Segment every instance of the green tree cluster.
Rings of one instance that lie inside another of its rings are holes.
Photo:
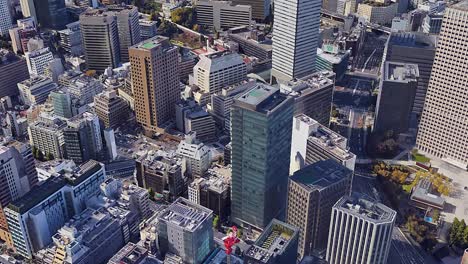
[[[449,241],[451,245],[453,245],[457,246],[461,248],[467,248],[468,246],[468,227],[463,219],[460,221],[456,216],[452,224],[449,234]]]
[[[412,237],[425,248],[429,250],[433,249],[437,242],[435,234],[433,229],[429,228],[427,223],[423,220],[414,215],[409,215],[406,222],[405,226],[409,232]]]
[[[392,181],[399,184],[403,184],[406,180],[408,178],[409,174],[408,170],[403,166],[394,166],[388,165],[383,162],[381,162],[375,165],[374,164],[373,170],[376,174]]]
[[[178,8],[171,12],[171,21],[175,23],[191,29],[196,25],[196,10],[190,7],[181,7],[183,8]]]
[[[176,25],[170,22],[163,20],[159,26],[158,29],[158,33],[161,35],[171,38],[173,34],[177,33],[178,31],[178,29]]]

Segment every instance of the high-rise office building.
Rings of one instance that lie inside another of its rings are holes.
[[[33,253],[46,246],[51,242],[52,235],[65,223],[68,218],[67,206],[63,189],[65,185],[65,179],[58,177],[51,177],[42,184],[32,190],[26,195],[20,199],[9,204],[4,210],[15,249],[17,253],[27,258],[32,258]]]
[[[0,48],[0,98],[7,96],[18,96],[19,92],[16,84],[29,78],[28,68],[25,60],[9,51]]]
[[[2,0],[1,2],[0,0],[0,35],[4,36],[8,35],[9,31],[13,26],[11,13],[10,2],[6,0]]]
[[[233,3],[239,5],[244,5],[251,6],[252,18],[258,21],[264,21],[264,19],[268,17],[271,13],[272,6],[271,6],[273,1],[269,0],[234,0]]]
[[[107,67],[117,68],[120,63],[120,51],[118,25],[117,17],[111,13],[106,12],[100,9],[89,9],[80,15],[80,24],[82,39],[82,43],[88,68],[88,69],[103,72]]]
[[[0,146],[0,227],[0,240],[6,242],[8,246],[13,246],[13,242],[4,213],[4,209],[9,203],[18,199],[27,193],[37,182],[37,172],[34,178],[33,169],[35,173],[34,160],[32,160],[32,168],[30,158],[26,152],[26,145],[16,141],[12,146]],[[30,147],[29,150],[29,155],[30,154]]]
[[[77,56],[82,55],[83,51],[81,32],[80,28],[80,24],[79,20],[74,22],[66,25],[66,29],[65,29],[58,31],[58,32],[60,36],[60,44],[63,49],[67,52],[74,56]]]
[[[323,160],[332,159],[338,162],[354,172],[356,159],[356,155],[349,151],[348,141],[346,137],[344,137],[328,128],[320,124],[315,120],[303,114],[301,114],[294,117],[292,128],[292,139],[290,161],[290,173],[291,175],[296,171],[310,164]]]
[[[421,33],[415,32],[408,32],[404,33],[393,33],[389,36],[384,53],[384,59],[388,61],[417,64],[419,72],[419,75],[414,102],[413,104],[412,113],[419,119],[421,115],[424,104],[434,59],[437,41],[436,37]]]
[[[63,130],[66,126],[66,124],[63,120],[56,118],[48,120],[39,120],[34,122],[29,125],[28,130],[29,137],[31,145],[39,149],[44,155],[48,154],[52,154],[53,158],[64,158],[64,145]]]
[[[338,201],[333,207],[331,217],[326,256],[326,260],[331,264],[346,264],[363,263],[386,264],[391,245],[392,233],[396,216],[396,212],[384,205],[376,202],[372,202],[359,197],[353,197],[345,196]]]
[[[57,84],[50,79],[42,75],[37,76],[33,74],[33,77],[18,83],[18,89],[20,93],[20,97],[23,103],[31,106],[45,103],[51,92],[58,88]]]
[[[139,19],[140,31],[141,37],[141,41],[154,37],[157,35],[157,21],[153,21],[141,19],[140,21]]]
[[[237,53],[226,52],[222,51],[223,52],[216,52],[200,56],[200,60],[193,69],[193,83],[206,93],[213,94],[219,92],[227,86],[238,83],[245,79],[247,74],[247,68],[241,56]],[[208,95],[208,100],[210,99]]]
[[[237,27],[242,26],[248,26],[251,24],[252,16],[252,7],[249,5],[236,5],[229,1],[219,1],[203,0],[201,1],[197,1],[196,5],[197,13],[197,23],[204,26],[218,30],[228,29]]]
[[[177,150],[177,154],[183,157],[183,162],[186,164],[187,172],[192,178],[203,177],[211,165],[211,152],[209,148],[201,142],[197,141],[195,132],[190,132],[185,138],[184,140],[180,142]]]
[[[34,188],[21,198],[10,203],[5,209],[5,213],[16,251],[21,255],[27,258],[32,258],[33,254],[49,245],[52,241],[54,233],[63,226],[68,219],[76,214],[80,214],[86,207],[86,201],[91,197],[100,194],[100,184],[105,181],[105,176],[104,165],[92,160],[77,167],[65,168],[55,173],[42,184]]]
[[[106,91],[94,97],[94,108],[95,112],[99,118],[103,123],[105,128],[117,128],[121,124],[127,122],[127,116],[128,118],[130,108],[123,98],[118,97],[115,90]]]
[[[299,232],[298,228],[289,224],[283,222],[276,219],[273,219],[260,235],[253,245],[248,248],[244,254],[244,263],[249,264],[262,264],[285,263],[296,263],[297,261],[298,238]]]
[[[238,223],[264,229],[273,218],[284,218],[286,199],[290,149],[291,145],[291,134],[293,111],[293,99],[280,93],[279,89],[263,84],[258,83],[255,87],[244,93],[234,100],[231,111],[232,173],[232,219]]]
[[[72,99],[69,92],[65,90],[59,90],[57,91],[52,91],[49,95],[53,108],[54,115],[61,117],[67,118],[71,118],[73,116],[72,107]]]
[[[256,83],[255,81],[246,81],[244,82],[227,87],[224,88],[219,92],[211,96],[211,114],[215,116],[216,120],[217,118],[223,126],[225,131],[231,131],[231,106],[233,102],[235,97],[253,87],[255,87]]]
[[[213,217],[213,212],[206,208],[181,197],[175,201],[162,213],[158,217],[159,222],[158,227],[158,237],[161,253],[163,256],[169,253],[176,254],[181,257],[184,263],[197,264],[201,264],[206,257],[210,254],[214,247],[212,223]]]
[[[25,54],[26,60],[28,67],[28,69],[30,76],[44,75],[44,71],[47,66],[49,62],[53,60],[53,55],[49,50],[49,48],[43,48],[38,50],[27,52]]]
[[[166,37],[159,36],[152,38],[131,47],[129,51],[133,91],[134,95],[136,120],[140,124],[148,131],[155,131],[169,121],[175,116],[175,104],[180,98],[180,93],[178,63],[178,48],[172,45]]]
[[[468,30],[466,26],[468,22],[468,1],[465,0],[446,9],[429,83],[428,89],[419,128],[416,145],[419,150],[444,159],[465,169],[468,167],[468,144],[466,144],[466,136],[468,132],[468,112],[466,108],[468,101],[468,93],[466,93],[466,76],[468,76],[468,56],[461,55],[462,50],[466,50]]]
[[[279,0],[275,2],[274,16],[275,20],[273,28],[273,40],[272,69],[271,73],[272,77],[272,83],[277,82],[289,81],[293,79],[303,77],[314,72],[316,60],[319,34],[321,2],[320,0]]]
[[[411,113],[416,92],[419,75],[418,65],[414,64],[392,62],[390,61],[386,61],[383,66],[383,71],[380,83],[380,90],[377,98],[376,109],[376,113],[374,125],[374,131],[384,133],[390,130],[397,134],[407,132],[410,126],[410,121]]]
[[[289,179],[289,184],[287,214],[287,218],[286,222],[300,229],[298,252],[301,258],[308,255],[322,251],[326,248],[326,243],[328,236],[328,229],[332,207],[342,196],[350,194],[352,178],[353,172],[336,161],[330,159],[328,160],[320,161],[296,171]]]
[[[331,71],[320,71],[304,77],[300,79],[286,82],[280,84],[281,92],[286,94],[294,98],[294,115],[304,114],[325,126],[329,126],[332,105],[334,86],[335,88],[335,74]]]
[[[129,61],[129,56],[128,51],[129,47],[138,43],[141,41],[141,34],[140,29],[138,8],[134,6],[128,5],[111,5],[106,7],[109,13],[114,14],[117,19],[117,23],[119,38],[120,52],[121,62],[123,63]]]
[[[63,0],[21,0],[20,3],[22,12],[24,17],[33,17],[37,23],[46,28],[59,29],[63,29],[68,22],[68,17],[66,12],[65,1]]]
[[[98,159],[102,153],[101,152],[103,148],[103,144],[101,136],[101,131],[98,117],[90,112],[86,112],[67,120],[67,127],[63,129],[64,144],[65,158],[73,160],[77,164],[81,164],[91,159]]]

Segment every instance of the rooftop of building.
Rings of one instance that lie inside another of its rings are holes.
[[[46,199],[53,194],[58,191],[66,185],[65,179],[61,177],[51,177],[45,181],[40,185],[35,187],[29,192],[19,199],[10,203],[8,206],[8,208],[20,214],[24,214]]]
[[[52,54],[47,46],[43,48],[28,52],[25,53],[31,58],[32,58],[46,54],[48,54],[52,55]],[[37,39],[41,40],[38,38],[37,38]]]
[[[334,84],[335,77],[335,73],[331,71],[320,71],[296,80],[289,81],[285,83],[280,83],[281,92],[285,93],[292,96],[301,96],[309,94],[314,92],[320,90],[325,87],[329,87]]]
[[[418,183],[414,188],[411,195],[411,200],[424,203],[429,204],[434,207],[441,208],[443,209],[445,203],[445,199],[442,197],[433,189],[431,181],[428,179],[423,179],[418,182]]]
[[[64,176],[64,177],[67,181],[67,183],[73,186],[77,186],[78,185],[100,170],[102,170],[104,166],[100,163],[94,160],[90,160],[78,166],[77,166],[71,170],[66,169],[59,172],[58,171],[59,174]]]
[[[230,178],[224,177],[222,175],[218,175],[215,171],[210,171],[205,174],[203,178],[198,178],[194,180],[194,181],[190,183],[190,187],[195,188],[198,186],[200,189],[204,189],[213,191],[216,193],[220,194],[228,190],[228,189],[230,185]]]
[[[8,50],[4,49],[0,49],[0,67],[4,66],[17,61],[21,60],[21,57]]]
[[[410,47],[431,49],[435,50],[437,43],[437,36],[423,33],[424,32],[392,32],[388,40],[388,44],[393,45],[397,45]]]
[[[57,245],[70,246],[68,247],[72,248],[77,244],[82,243],[81,239],[76,239],[81,237],[85,240],[92,239],[103,230],[109,227],[110,224],[112,224],[113,220],[106,211],[102,207],[100,210],[96,210],[88,208],[79,214],[72,217],[69,221],[65,223],[63,227],[58,230],[57,233],[52,236],[53,241]],[[86,241],[89,243],[90,241]]]
[[[419,69],[417,64],[403,63],[398,62],[386,61],[384,67],[384,80],[387,81],[404,82],[402,83],[415,82],[419,77]]]
[[[205,69],[211,73],[215,72],[237,65],[243,65],[244,63],[242,57],[237,53],[230,52],[224,51],[218,51],[210,53],[201,55],[199,61],[196,65],[197,68]]]
[[[169,38],[160,35],[143,41],[137,44],[130,47],[129,49],[152,50],[151,49],[157,48],[161,48],[166,49],[173,48],[172,44],[169,42]]]
[[[340,51],[337,53],[330,53],[326,52],[320,48],[317,49],[317,54],[319,58],[323,59],[333,64],[339,64],[343,62],[343,60],[350,56],[350,51]]]
[[[29,88],[40,85],[51,85],[57,86],[53,81],[53,80],[43,75],[36,75],[38,76],[33,76],[19,83],[22,87]]]
[[[229,31],[229,36],[234,36],[234,38],[238,37],[243,39],[249,42],[254,45],[259,47],[265,50],[270,51],[272,50],[272,41],[270,38],[266,38],[262,30],[255,29],[251,29],[251,27],[249,26],[239,26],[241,27],[231,28]]]
[[[212,211],[204,207],[197,204],[191,202],[184,198],[180,197],[175,201],[158,217],[159,221],[163,221],[172,225],[176,225],[182,228],[188,232],[193,232],[198,229],[201,225],[207,221],[209,221],[211,226],[211,218],[213,213]]]
[[[253,246],[250,247],[244,254],[250,258],[252,258],[262,263],[269,263],[271,258],[277,255],[281,255],[288,246],[290,242],[298,237],[299,231],[296,227],[293,226],[275,219],[273,219],[270,223],[264,230]]]
[[[463,11],[468,11],[468,0],[463,0],[458,3],[451,6],[449,7],[451,8]]]
[[[396,217],[396,212],[383,204],[376,202],[370,201],[360,197],[345,196],[338,201],[333,207],[364,219],[376,223],[389,222],[393,222]]]
[[[343,165],[332,159],[327,160],[319,161],[305,167],[295,172],[289,179],[303,186],[310,191],[316,190],[321,191],[333,185],[343,181],[349,181],[353,173],[352,171]]]
[[[348,160],[352,159],[356,157],[352,152],[350,152],[347,146],[347,139],[344,137],[325,126],[322,125],[317,121],[311,118],[304,114],[301,114],[294,117],[298,120],[305,123],[308,127],[312,127],[311,131],[309,135],[308,140],[312,141],[320,146],[325,149],[333,153],[339,157],[344,160]]]
[[[129,264],[140,263],[148,254],[148,250],[141,246],[135,244],[131,242],[129,242],[114,255],[109,261],[109,263]]]
[[[256,85],[247,91],[238,96],[234,101],[234,104],[239,106],[243,108],[262,113],[268,113],[287,100],[287,96],[279,92],[279,89],[262,83],[256,83]]]
[[[144,19],[140,19],[139,22],[141,27],[142,25],[145,26],[155,26],[157,25],[157,21],[148,20]]]

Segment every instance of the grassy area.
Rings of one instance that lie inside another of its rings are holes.
[[[416,152],[413,152],[412,155],[412,159],[416,161],[417,162],[425,163],[430,161],[430,159],[423,155]]]

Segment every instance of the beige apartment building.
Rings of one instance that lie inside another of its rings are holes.
[[[135,103],[135,111],[137,122],[143,126],[146,132],[150,132],[163,131],[159,129],[175,116],[175,104],[180,98],[179,74],[178,63],[178,48],[170,43],[168,38],[161,36],[157,36],[130,47],[129,52],[133,90]]]
[[[419,150],[443,159],[458,166],[466,169],[468,165],[468,146],[467,142],[468,126],[468,91],[467,87],[468,79],[468,1],[465,0],[448,8],[445,12],[433,66],[429,82],[428,89],[419,128],[416,145]]]

